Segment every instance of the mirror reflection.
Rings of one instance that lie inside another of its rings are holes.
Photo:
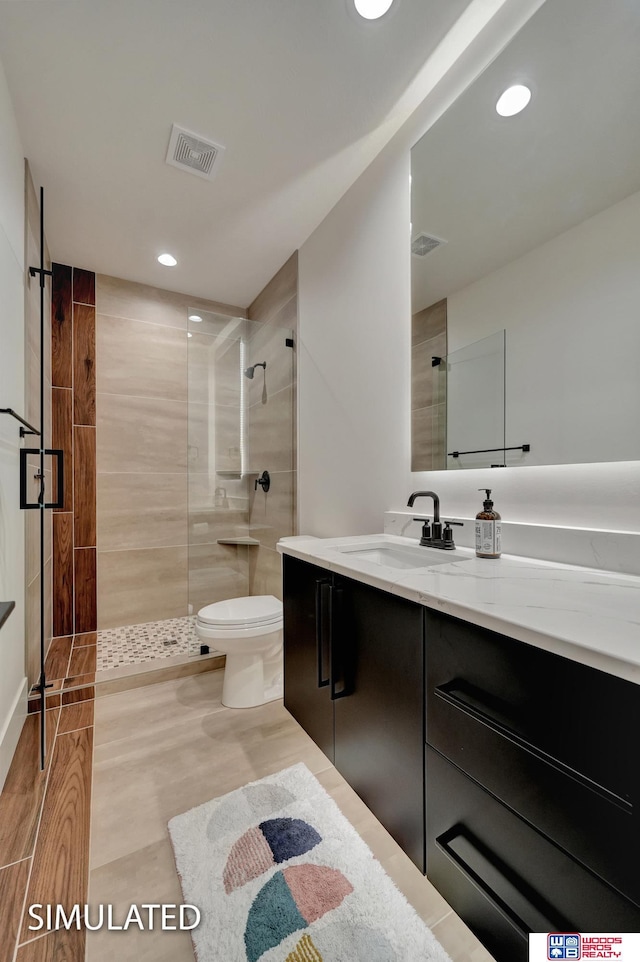
[[[502,330],[506,331],[504,433],[504,454],[483,464],[531,465],[640,459],[638,358],[640,357],[640,110],[640,5],[626,0],[548,0],[490,66],[427,133],[412,151],[412,469],[479,467],[478,456],[445,457],[449,451],[488,447],[478,424],[493,425],[499,436],[498,416],[468,384],[460,392],[451,376],[445,390],[430,364],[433,356],[448,357]],[[531,98],[519,113],[501,98],[512,86],[527,87]],[[460,436],[452,438],[453,421]]]
[[[469,467],[503,467],[506,446],[505,433],[505,344],[506,332],[503,330],[457,350],[439,361],[437,368],[446,380],[446,466],[450,468]]]

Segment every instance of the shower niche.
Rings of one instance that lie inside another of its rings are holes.
[[[189,614],[194,614],[205,605],[235,597],[256,594],[280,594],[279,557],[275,549],[278,538],[294,533],[295,466],[294,461],[294,398],[295,352],[292,330],[274,325],[190,309],[187,329],[188,369],[188,590]],[[270,484],[262,483],[266,471]]]

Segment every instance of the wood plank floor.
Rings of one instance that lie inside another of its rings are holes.
[[[97,698],[96,711],[89,904],[112,904],[117,915],[134,903],[181,903],[182,897],[167,829],[170,817],[301,760],[311,769],[451,956],[452,962],[493,962],[490,956],[430,883],[426,880],[319,749],[278,702],[248,710],[230,710],[221,705],[222,672],[211,672]],[[191,962],[194,958],[189,933],[129,930],[125,932],[87,932],[87,962]],[[36,962],[30,958],[18,957],[18,962]]]
[[[85,932],[59,932],[38,936],[27,927],[33,920],[25,916],[27,906],[35,904],[69,905],[87,902],[90,800],[92,771],[94,701],[86,701],[47,712],[47,763],[44,772],[39,771],[39,714],[28,714],[0,800],[0,962],[85,962]]]
[[[24,897],[28,879],[30,860],[26,859],[0,870],[0,962],[12,962],[15,945],[21,920]]]
[[[39,715],[27,716],[18,744],[0,799],[0,868],[32,855],[49,771],[39,772],[40,748]],[[50,762],[59,713],[57,709],[47,712],[47,757]]]
[[[181,903],[182,896],[167,830],[168,819],[207,800],[302,760],[311,769],[451,956],[452,962],[493,962],[490,956],[403,852],[322,753],[278,702],[242,712],[221,706],[222,671],[214,671],[84,701],[49,712],[50,767],[42,774],[38,772],[37,716],[27,719],[17,756],[0,799],[0,887],[0,962],[123,962],[194,962],[189,933],[156,931],[100,932],[68,931],[33,935],[23,917],[23,904],[112,904],[117,917],[133,903]]]
[[[50,774],[27,894],[27,905],[62,905],[68,915],[75,904],[85,904],[88,880],[89,830],[91,783],[91,766],[93,746],[93,728],[84,729],[58,735],[55,742]],[[28,926],[32,920],[24,917],[20,941],[25,942],[34,937]]]
[[[86,936],[84,931],[71,930],[55,932],[21,946],[18,950],[15,962],[83,962],[85,955]]]
[[[75,703],[85,699],[95,698],[97,632],[93,631],[66,637],[54,638],[49,648],[45,663],[48,689],[47,700],[47,708]],[[40,709],[40,697],[32,690],[29,697],[29,711],[38,713]],[[73,689],[73,694],[68,693]]]

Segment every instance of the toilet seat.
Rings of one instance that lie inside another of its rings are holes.
[[[209,605],[198,611],[197,620],[202,627],[222,630],[251,629],[278,625],[283,619],[282,601],[271,595],[260,595],[226,600]]]

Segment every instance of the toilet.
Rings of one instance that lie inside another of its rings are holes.
[[[222,704],[230,708],[251,708],[281,698],[283,694],[283,603],[271,594],[236,598],[215,603],[200,609],[196,619],[196,632],[201,642],[226,655],[226,665],[223,683]]]

